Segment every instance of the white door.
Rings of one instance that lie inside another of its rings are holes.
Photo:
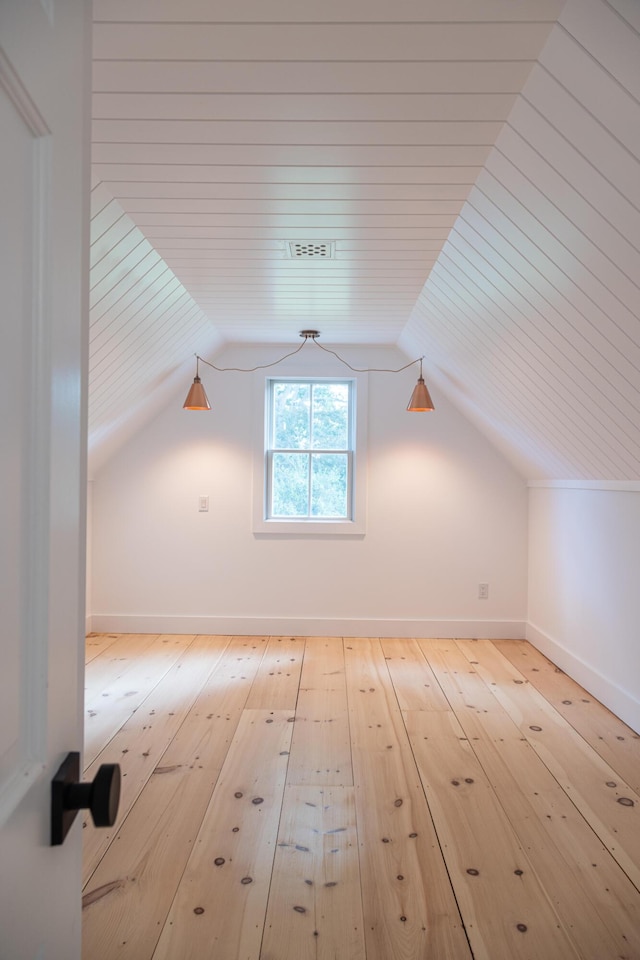
[[[82,640],[84,631],[85,373],[87,195],[90,28],[90,4],[80,0],[0,0],[0,960],[76,960],[80,955],[80,817],[62,846],[50,847],[50,780],[67,752],[82,749]]]

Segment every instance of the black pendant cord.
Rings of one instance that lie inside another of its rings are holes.
[[[298,354],[304,347],[307,341],[312,340],[316,346],[325,352],[333,356],[353,372],[360,373],[378,372],[385,373],[399,373],[418,363],[422,364],[424,357],[419,357],[398,368],[358,368],[353,366],[335,351],[320,344],[317,339],[318,333],[314,331],[302,331],[303,342],[294,350],[271,362],[254,366],[249,368],[229,367],[220,367],[196,354],[197,363],[202,362],[218,372],[253,372],[275,366],[287,359]]]

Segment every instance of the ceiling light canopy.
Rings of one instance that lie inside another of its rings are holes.
[[[422,365],[423,357],[417,358],[398,368],[357,368],[353,366],[335,351],[323,346],[317,341],[320,334],[318,330],[304,329],[299,334],[303,341],[300,346],[271,362],[248,368],[227,367],[221,368],[196,354],[196,374],[183,406],[186,410],[207,410],[211,409],[206,393],[199,376],[199,361],[219,372],[244,372],[249,373],[275,366],[300,352],[309,340],[325,352],[331,354],[351,370],[358,373],[378,372],[385,373],[399,373],[419,362],[420,366],[419,377],[406,410],[410,412],[429,412],[435,409],[423,377]]]

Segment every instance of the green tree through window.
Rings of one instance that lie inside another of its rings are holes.
[[[271,519],[322,520],[351,519],[353,459],[353,417],[354,385],[352,380],[273,380],[269,381],[268,400],[269,408],[267,450],[267,516]]]

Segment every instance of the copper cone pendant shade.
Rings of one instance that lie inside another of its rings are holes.
[[[414,389],[406,411],[413,412],[417,412],[434,411],[434,406],[424,379],[421,374]]]
[[[183,406],[184,409],[191,410],[210,410],[211,408],[204,388],[198,375],[196,375]]]

